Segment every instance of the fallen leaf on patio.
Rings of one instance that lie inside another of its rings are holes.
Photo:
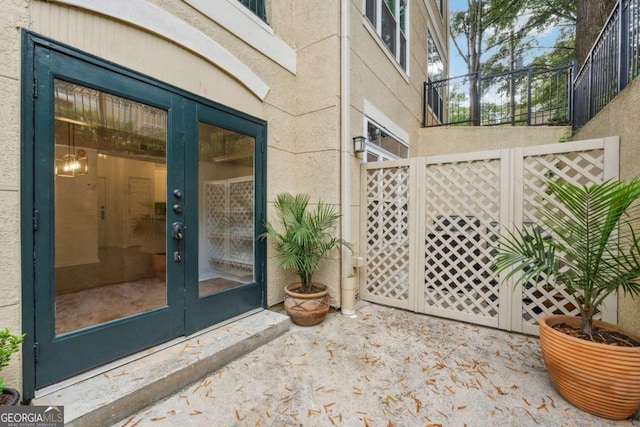
[[[435,412],[437,412],[441,415],[446,419],[448,419],[448,416],[444,413],[438,410]]]
[[[321,412],[320,410],[310,409],[308,409],[308,415],[309,417],[316,414],[320,414]]]
[[[464,409],[468,406],[466,405],[461,405],[463,406],[459,406],[455,409],[462,410]]]
[[[240,415],[237,409],[235,411],[235,415],[238,421],[242,420],[241,419]]]
[[[129,418],[121,427],[126,427],[135,417],[133,416]]]
[[[304,357],[309,353],[305,352],[301,354],[297,357]]]
[[[522,399],[524,402],[525,403],[530,406],[530,404],[526,398],[524,397],[522,397]]]
[[[429,424],[425,427],[442,427],[442,424],[437,424],[431,423],[433,424]]]
[[[528,371],[522,370],[521,370],[508,366],[505,365],[507,368],[515,372],[521,373],[525,375],[529,373]]]
[[[416,404],[416,413],[419,413],[421,408],[422,403],[416,396],[412,396]]]
[[[548,407],[547,409],[546,403],[542,403],[539,407],[536,408],[539,409],[543,409],[547,411],[548,412],[549,412]]]
[[[105,373],[104,376],[105,377],[108,379],[110,379],[110,376],[109,375]]]
[[[324,350],[329,353],[331,357],[334,357],[333,350],[329,349]]]
[[[329,411],[328,407],[329,408],[334,405],[335,405],[335,402],[333,402],[323,405],[326,413],[330,412]]]
[[[143,420],[143,418],[140,419],[131,426],[131,427],[135,427],[140,424]]]
[[[551,403],[552,408],[556,408],[555,402],[554,401],[551,397],[547,396],[550,400],[550,405]]]
[[[271,415],[269,411],[270,410],[266,410],[266,415],[269,419],[271,416]]]
[[[292,400],[292,397],[289,395],[285,397],[280,399],[281,401],[286,403],[287,402],[288,402]]]
[[[156,422],[154,421],[159,421],[167,418],[163,416],[164,417],[158,417],[152,418],[149,420]]]
[[[169,410],[171,411],[166,412],[171,415],[175,415],[176,413],[176,411],[174,410]]]

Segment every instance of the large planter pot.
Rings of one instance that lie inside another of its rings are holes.
[[[20,400],[20,394],[17,390],[10,388],[5,387],[2,392],[1,401],[3,402],[3,406],[15,406],[19,404]]]
[[[300,282],[289,284],[285,289],[285,300],[284,305],[287,313],[295,324],[303,326],[311,326],[321,322],[329,310],[329,305],[330,299],[329,294],[329,290],[325,284],[314,283],[315,287],[324,289],[320,292],[309,294],[298,293],[301,286]]]
[[[624,419],[630,417],[640,406],[640,347],[623,347],[597,343],[573,337],[552,328],[553,325],[564,323],[573,327],[579,327],[581,319],[573,316],[552,315],[540,318],[539,325],[541,351],[552,383],[561,396],[578,408],[595,415],[611,419]],[[639,341],[635,336],[615,325],[594,320],[594,326],[613,331],[618,331]]]

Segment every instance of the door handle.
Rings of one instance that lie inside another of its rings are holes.
[[[183,240],[184,236],[184,227],[183,223],[179,222],[174,222],[172,225],[172,235],[173,239],[180,241]]]
[[[174,262],[179,263],[182,261],[182,249],[184,237],[184,227],[183,223],[179,222],[173,222],[172,225],[172,238],[178,241],[178,245],[177,249],[174,253]]]

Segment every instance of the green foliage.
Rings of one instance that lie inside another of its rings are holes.
[[[563,209],[557,209],[551,201],[547,199],[547,205],[539,209],[545,226],[520,230],[502,237],[494,265],[497,273],[510,270],[505,279],[516,277],[515,284],[529,286],[545,277],[548,283],[566,288],[581,313],[583,333],[592,333],[592,317],[606,297],[621,289],[633,297],[640,296],[640,238],[633,229],[640,219],[640,211],[636,202],[640,199],[640,178],[629,181],[612,181],[586,186],[579,186],[564,182],[548,181],[551,198],[556,200]]]
[[[13,335],[8,327],[4,329],[0,329],[0,371],[9,364],[12,354],[19,351],[19,345],[23,342],[25,335]],[[0,393],[4,388],[5,383],[4,380],[0,379]]]
[[[312,285],[312,277],[322,259],[332,250],[344,246],[351,249],[351,244],[341,238],[334,237],[332,233],[340,216],[333,207],[319,201],[315,209],[308,209],[310,195],[302,194],[292,195],[288,193],[277,194],[274,204],[278,214],[282,231],[278,231],[268,220],[264,223],[266,231],[259,237],[263,239],[268,238],[274,240],[277,253],[276,259],[281,266],[286,269],[295,269],[302,283],[301,293],[309,292]]]

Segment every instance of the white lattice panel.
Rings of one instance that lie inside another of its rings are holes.
[[[226,187],[226,183],[220,182],[207,182],[205,185],[205,220],[206,232],[208,237],[206,246],[207,250],[207,257],[215,268],[222,268],[225,250],[225,241],[222,235],[224,231],[222,225],[226,216],[227,195]]]
[[[426,234],[423,256],[425,260],[424,281],[424,312],[457,318],[459,313],[466,314],[465,318],[479,317],[478,322],[497,326],[499,310],[499,283],[494,278],[491,271],[493,243],[499,231],[500,201],[500,159],[428,165],[424,190],[426,194],[425,220],[423,224]]]
[[[372,169],[367,171],[366,186],[367,223],[366,232],[366,252],[368,261],[365,288],[364,293],[378,301],[406,308],[409,297],[409,235],[408,231],[409,215],[409,166],[384,169]]]
[[[363,165],[362,173],[363,239],[360,246],[366,249],[366,272],[361,288],[361,297],[372,301],[455,319],[535,334],[537,318],[546,313],[577,314],[576,308],[567,301],[567,291],[546,286],[541,281],[519,293],[493,275],[492,269],[494,246],[500,233],[517,225],[531,226],[537,222],[535,206],[549,197],[546,185],[547,179],[567,180],[582,185],[617,177],[618,163],[618,138],[598,140],[478,153],[415,159]],[[604,305],[602,317],[615,323],[615,297]]]
[[[205,182],[205,221],[207,236],[207,254],[210,264],[219,271],[244,275],[253,273],[253,181],[246,178]]]
[[[549,197],[548,180],[552,180],[582,185],[602,182],[604,178],[604,149],[593,150],[564,153],[528,156],[523,159],[523,197],[522,224],[526,227],[541,223],[537,213],[537,208],[543,204],[547,206],[555,200]],[[539,318],[547,314],[579,315],[578,309],[566,299],[570,296],[566,290],[555,286],[549,286],[543,277],[539,281],[530,283],[522,290],[522,320],[525,325],[536,326]],[[562,209],[556,204],[552,204],[554,210]]]

